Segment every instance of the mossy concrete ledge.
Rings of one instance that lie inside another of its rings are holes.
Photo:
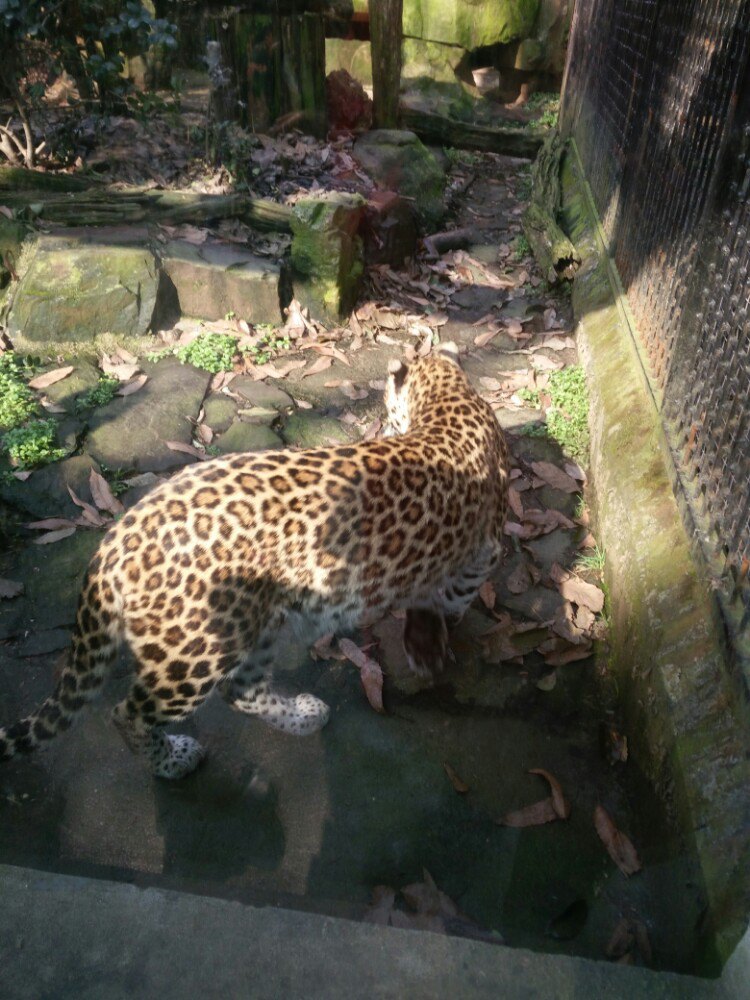
[[[606,577],[610,598],[612,634],[608,667],[618,686],[630,749],[629,765],[644,773],[671,815],[680,849],[697,857],[702,875],[706,908],[702,926],[703,949],[696,957],[696,972],[716,975],[746,931],[750,909],[750,735],[746,698],[727,663],[714,597],[682,520],[672,487],[673,471],[661,420],[641,364],[629,311],[603,242],[590,194],[573,144],[563,169],[563,202],[567,230],[584,259],[572,289],[578,344],[589,382],[593,498],[600,540],[607,552]]]

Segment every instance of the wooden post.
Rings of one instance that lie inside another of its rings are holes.
[[[397,128],[402,54],[402,20],[403,0],[369,0],[370,35],[371,41],[373,76],[373,120],[376,128]]]

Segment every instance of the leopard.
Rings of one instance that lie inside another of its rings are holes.
[[[388,433],[379,438],[310,449],[236,453],[191,464],[157,486],[114,522],[91,559],[82,585],[69,652],[53,692],[34,713],[0,731],[0,761],[31,751],[65,730],[100,690],[124,643],[134,663],[129,692],[111,711],[114,724],[128,746],[158,778],[179,779],[197,769],[207,751],[193,736],[166,732],[168,727],[189,717],[215,689],[235,711],[256,717],[282,732],[302,736],[318,731],[329,721],[329,705],[311,693],[283,694],[273,684],[278,634],[283,621],[293,618],[309,640],[354,629],[364,620],[374,621],[390,610],[405,612],[404,647],[410,668],[420,674],[440,674],[449,655],[447,625],[460,619],[501,559],[510,469],[507,443],[492,407],[473,389],[460,363],[457,345],[448,343],[427,356],[389,362],[384,394]]]

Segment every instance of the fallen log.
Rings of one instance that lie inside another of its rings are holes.
[[[69,226],[86,226],[115,225],[154,222],[174,225],[186,223],[200,225],[226,218],[238,218],[255,228],[263,230],[291,232],[291,208],[269,200],[252,198],[242,194],[216,195],[172,191],[110,190],[89,189],[85,191],[54,194],[38,190],[3,192],[2,199],[4,204],[16,210],[29,208],[34,215],[52,223]]]
[[[7,165],[0,165],[0,191],[9,191],[36,190],[50,192],[58,192],[81,191],[91,188],[96,182],[90,178],[83,178],[76,175],[60,173],[53,173]]]
[[[401,103],[400,115],[403,128],[413,131],[426,143],[458,148],[479,150],[523,158],[532,158],[536,156],[545,138],[545,131],[523,128],[483,126],[459,121],[440,115],[407,106]]]
[[[424,238],[423,242],[426,250],[433,256],[437,256],[450,250],[465,249],[477,240],[477,229],[459,228],[451,230],[434,233]]]
[[[562,278],[573,278],[582,260],[574,245],[558,225],[557,218],[561,203],[560,167],[566,143],[555,129],[544,143],[532,167],[532,191],[531,200],[522,217],[522,223],[525,235],[544,276],[552,283]]]

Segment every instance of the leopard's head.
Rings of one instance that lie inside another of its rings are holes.
[[[395,359],[389,362],[385,394],[385,402],[387,413],[387,423],[386,436],[407,433],[412,425],[415,413],[424,401],[432,396],[455,375],[456,369],[460,371],[458,347],[455,343],[447,342],[426,358],[418,358],[409,363]]]

